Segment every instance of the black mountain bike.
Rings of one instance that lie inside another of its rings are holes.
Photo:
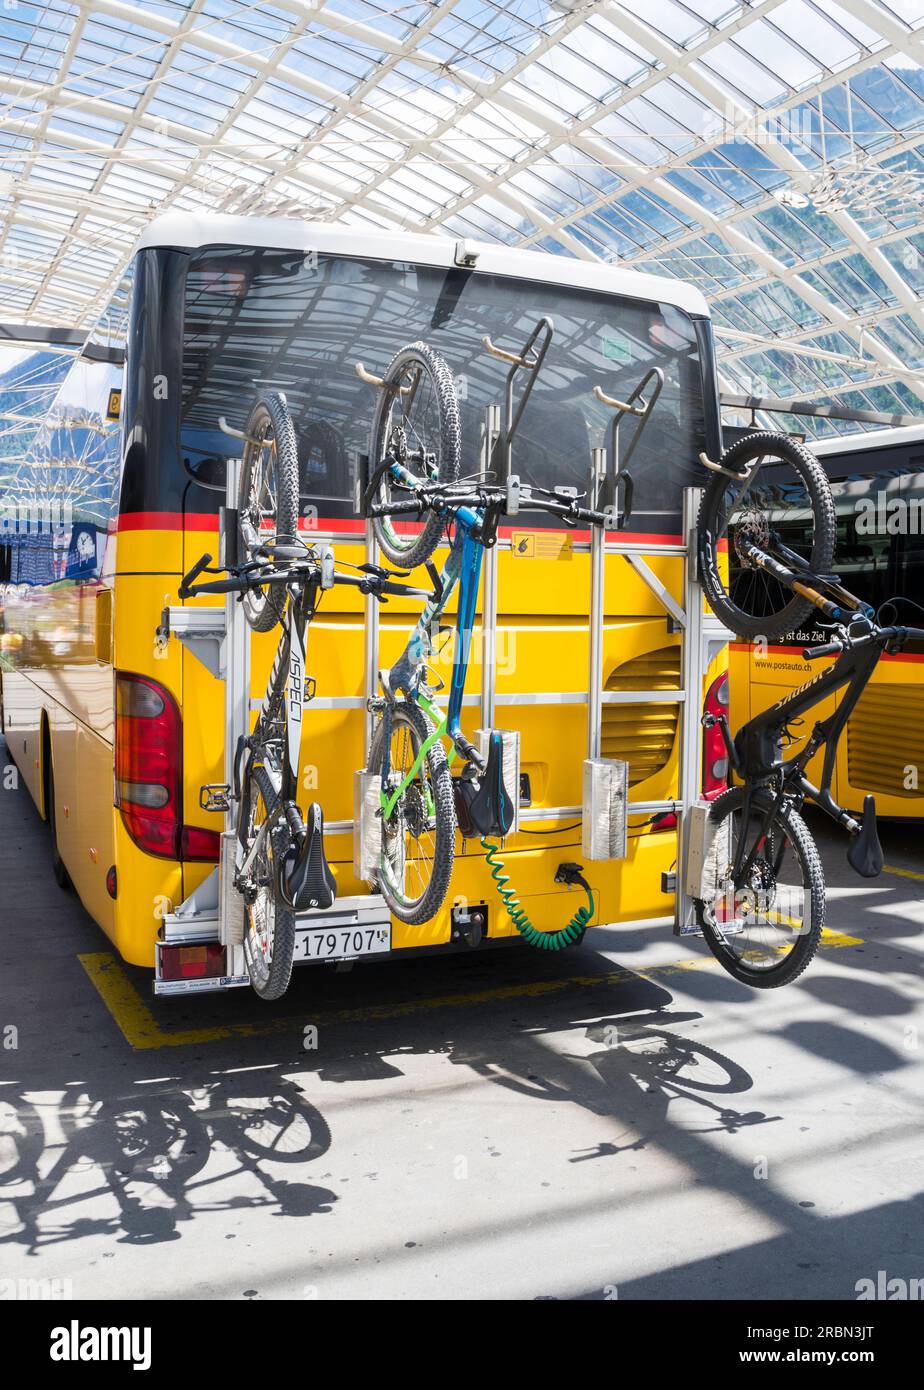
[[[831,625],[831,640],[803,651],[806,661],[836,656],[836,661],[731,735],[725,716],[704,715],[706,728],[720,724],[733,773],[742,782],[715,800],[709,815],[710,840],[696,912],[707,943],[725,970],[749,985],[766,989],[790,983],[804,971],[817,950],[825,918],[825,883],[817,847],[799,811],[807,800],[815,803],[851,835],[848,862],[862,877],[878,876],[884,862],[876,825],[875,797],[867,795],[860,822],[836,803],[831,792],[838,741],[882,654],[899,652],[909,641],[924,641],[924,629],[877,622],[887,604],[876,613],[809,560],[806,551],[831,564],[835,513],[825,474],[809,452],[784,436],[761,434],[747,437],[723,456],[701,510],[699,542],[700,575],[715,609],[741,637],[782,636],[814,609]],[[845,692],[833,713],[816,724],[799,752],[787,758],[786,748],[798,741],[794,728],[806,713],[841,688]],[[808,781],[805,768],[821,749],[825,750],[819,787]],[[802,533],[803,545],[793,546],[792,529]]]
[[[282,633],[264,698],[253,731],[240,737],[235,753],[233,795],[238,806],[235,886],[245,903],[244,954],[253,988],[264,1000],[277,1000],[288,987],[293,963],[297,913],[330,908],[336,897],[336,881],[324,855],[322,807],[314,801],[304,817],[298,805],[301,739],[304,710],[315,694],[315,681],[306,670],[306,634],[323,592],[336,585],[351,585],[380,599],[389,594],[426,598],[428,592],[399,582],[401,578],[378,566],[360,565],[352,575],[336,571],[332,548],[308,546],[298,536],[298,462],[294,431],[283,395],[261,397],[247,421],[238,513],[238,562],[213,571],[210,554],[203,555],[182,579],[178,594],[183,600],[202,594],[239,594],[249,624],[262,632],[281,622]],[[202,788],[204,809],[228,811],[230,787]],[[226,573],[228,578],[196,583],[202,573]]]

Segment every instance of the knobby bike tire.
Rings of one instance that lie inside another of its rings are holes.
[[[276,511],[275,516],[275,538],[280,543],[293,544],[296,536],[299,506],[299,470],[296,434],[284,394],[276,392],[259,397],[243,430],[249,439],[263,440],[271,436],[275,444]],[[264,632],[272,630],[281,619],[285,602],[285,591],[282,585],[246,590],[241,599],[247,621],[254,630]],[[250,515],[250,506],[257,470],[265,468],[264,448],[248,442],[244,447],[238,501],[238,534],[240,559],[250,558],[250,552],[240,518]]]
[[[803,876],[803,886],[810,890],[810,923],[786,956],[782,957],[778,966],[759,970],[751,969],[735,955],[716,926],[711,905],[701,899],[693,899],[697,919],[711,952],[727,972],[740,981],[756,988],[775,988],[791,983],[801,975],[813,959],[819,945],[825,917],[825,884],[823,871],[816,845],[802,817],[793,809],[783,804],[775,814],[768,827],[771,833],[774,826],[781,827],[790,841]],[[744,787],[735,787],[717,798],[711,809],[709,819],[716,828],[726,818],[742,807],[744,800]],[[751,806],[756,810],[766,812],[772,803],[768,794],[752,793]]]
[[[722,473],[713,474],[702,498],[697,525],[697,541],[700,578],[714,612],[737,636],[750,640],[762,637],[772,641],[799,627],[816,610],[810,601],[795,595],[765,615],[750,614],[737,606],[722,575],[719,555],[725,494],[732,480]],[[809,567],[817,574],[829,573],[833,559],[836,535],[835,508],[828,480],[821,465],[808,449],[788,436],[767,432],[760,432],[743,437],[722,455],[722,466],[739,473],[749,463],[764,458],[764,462],[756,467],[752,488],[761,469],[782,462],[790,465],[803,481],[811,505],[813,530]],[[730,540],[728,560],[730,574],[734,559]],[[769,527],[772,519],[768,514],[766,520]]]
[[[415,365],[432,381],[439,423],[439,445],[438,482],[452,482],[459,477],[461,465],[461,416],[452,372],[443,357],[426,343],[419,341],[400,349],[386,370],[383,379],[388,386],[396,383]],[[408,535],[398,533],[388,517],[375,517],[374,524],[376,538],[386,558],[393,564],[411,568],[424,563],[438,546],[446,524],[439,515],[428,512],[420,533]],[[379,392],[371,433],[370,457],[373,468],[385,458],[392,411],[396,399],[394,392],[384,389]],[[389,500],[388,482],[383,478],[374,500],[380,503]]]
[[[433,870],[423,892],[414,900],[403,899],[395,893],[384,871],[380,874],[378,886],[392,913],[402,921],[414,925],[429,921],[442,906],[448,890],[452,872],[455,848],[456,818],[452,780],[445,752],[438,740],[430,748],[424,760],[434,800],[435,826]],[[392,731],[405,727],[409,729],[415,754],[433,731],[433,726],[423,711],[411,701],[401,701],[391,708]],[[373,735],[368,764],[369,773],[380,776],[384,761],[385,745],[384,722],[380,719]],[[387,826],[383,820],[382,831],[384,849]]]
[[[293,964],[296,928],[296,914],[276,896],[274,881],[268,888],[269,898],[273,905],[273,934],[271,959],[267,962],[261,948],[252,915],[254,905],[245,903],[244,914],[244,955],[252,986],[260,997],[269,1002],[279,999],[286,991],[290,981]],[[266,768],[257,766],[251,769],[245,793],[245,808],[251,808],[255,792],[262,797],[268,817],[277,798]],[[272,847],[275,857],[284,853],[287,843],[285,825],[278,825],[271,833]]]

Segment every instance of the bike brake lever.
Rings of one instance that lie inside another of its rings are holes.
[[[407,571],[389,570],[384,567],[370,563],[363,563],[356,567],[361,571],[385,580],[402,579],[410,576],[411,571]]]

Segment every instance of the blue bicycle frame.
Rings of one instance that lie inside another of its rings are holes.
[[[390,816],[400,796],[416,777],[429,749],[446,734],[453,742],[447,758],[451,764],[457,753],[481,765],[480,755],[464,736],[461,727],[461,716],[485,545],[480,536],[484,512],[461,505],[454,514],[455,531],[452,544],[435,593],[427,602],[401,656],[382,680],[387,700],[383,718],[387,722],[382,774],[382,809],[386,818]],[[390,710],[392,701],[398,692],[414,700],[424,709],[435,727],[419,750],[412,766],[398,787],[386,789],[390,770]],[[456,646],[450,683],[448,707],[445,716],[422,686],[424,673],[433,649],[432,632],[457,585],[459,590],[456,624]]]

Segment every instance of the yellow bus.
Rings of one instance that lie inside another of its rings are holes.
[[[893,599],[897,605],[888,621],[920,624],[924,602],[924,429],[913,426],[869,431],[814,442],[811,446],[829,477],[837,515],[837,538],[833,569],[846,587],[876,609]],[[875,793],[878,815],[893,818],[924,817],[924,649],[911,643],[901,654],[883,657],[851,718],[838,748],[833,791],[836,800],[854,814],[862,813],[865,795]],[[779,642],[750,644],[735,642],[730,645],[731,726],[734,730],[805,681],[815,671],[802,658],[803,647],[827,640],[821,629],[815,627],[785,635]],[[791,728],[794,752],[812,727]],[[828,717],[833,703],[818,708],[817,719]],[[807,775],[820,773],[817,759]],[[782,523],[782,529],[796,525],[792,520]]]
[[[283,220],[169,214],[150,223],[99,329],[91,334],[2,502],[2,717],[7,746],[49,827],[55,867],[127,962],[152,967],[165,920],[214,871],[222,818],[202,807],[202,787],[223,781],[224,730],[221,683],[181,643],[156,637],[164,608],[178,605],[179,578],[216,543],[228,461],[240,449],[218,423],[240,429],[258,392],[284,391],[297,430],[304,527],[346,561],[362,561],[365,531],[354,498],[357,458],[367,446],[375,393],[357,377],[355,362],[380,372],[403,344],[424,338],[450,362],[463,414],[463,475],[476,469],[486,408],[501,398],[504,377],[481,343],[522,344],[540,314],[554,319],[555,336],[517,436],[517,468],[527,483],[585,489],[594,450],[606,444],[613,411],[593,395],[595,384],[622,398],[655,366],[665,383],[632,462],[633,508],[624,530],[607,534],[601,754],[629,762],[628,854],[588,868],[600,924],[670,915],[681,717],[680,628],[623,552],[633,546],[677,603],[682,599],[682,490],[702,482],[699,455],[721,452],[718,396],[708,307],[695,287],[590,261],[430,236]],[[520,828],[504,845],[508,873],[537,928],[556,928],[573,910],[555,870],[581,858],[582,762],[587,741],[590,537],[538,511],[524,511],[501,530],[498,548],[497,703],[521,736]],[[318,685],[304,724],[305,799],[324,807],[326,849],[341,896],[369,893],[352,868],[353,773],[365,765],[364,616],[360,595],[338,588],[329,593],[310,630],[308,665]],[[450,894],[434,919],[420,926],[392,922],[393,950],[463,946],[458,904],[482,904],[486,940],[516,936],[481,853],[458,854]],[[406,598],[381,608],[379,664],[394,661],[420,611]],[[218,948],[188,953],[176,968],[181,976],[226,979],[229,965]],[[273,633],[252,636],[252,698],[262,695],[278,639]],[[727,702],[724,657],[714,653],[698,701]],[[721,751],[706,742],[707,793],[725,785]],[[470,671],[468,701],[478,703],[480,670]]]

